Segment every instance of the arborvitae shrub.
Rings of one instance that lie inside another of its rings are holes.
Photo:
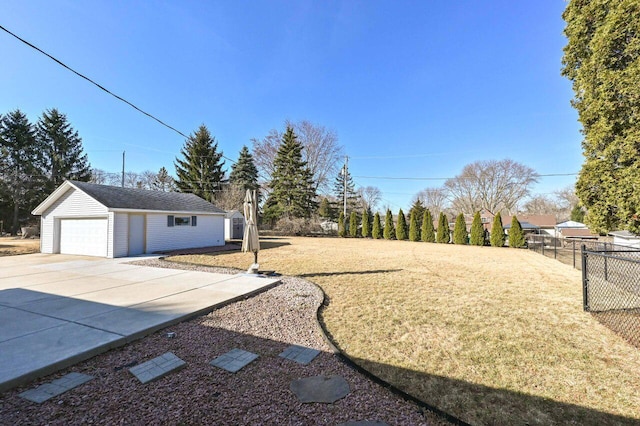
[[[495,216],[493,222],[490,236],[490,240],[491,246],[500,247],[504,246],[505,240],[505,236],[500,213],[499,211]]]
[[[395,238],[395,228],[394,226],[392,214],[390,210],[387,210],[385,217],[385,221],[384,230],[383,234],[385,239],[390,240]]]
[[[441,212],[439,218],[439,222],[437,232],[437,243],[449,243],[450,239],[450,231],[447,216]]]
[[[426,209],[423,215],[421,234],[422,241],[427,242],[435,242],[435,234],[433,224],[433,219],[430,210]]]
[[[453,239],[454,244],[458,244],[465,245],[468,243],[468,235],[464,215],[465,214],[461,213],[456,217],[456,221],[454,226]]]
[[[481,220],[480,212],[476,212],[472,223],[470,237],[470,244],[477,246],[484,246],[484,229]]]
[[[415,242],[420,240],[419,226],[418,221],[417,212],[415,209],[411,212],[410,216],[409,235],[409,240]]]
[[[357,237],[358,233],[358,219],[357,214],[356,212],[352,212],[350,216],[349,225],[349,235],[352,237]]]
[[[341,211],[339,215],[338,222],[338,235],[341,237],[346,237],[346,233],[345,218],[344,213]]]
[[[370,233],[371,232],[370,227],[370,217],[368,212],[366,208],[363,213],[362,222],[362,230],[361,228],[362,237],[367,238],[371,236]]]
[[[372,231],[372,237],[375,239],[380,239],[382,236],[382,228],[381,224],[380,215],[377,211],[374,216]]]
[[[520,223],[515,215],[512,218],[511,226],[509,232],[509,236],[508,240],[509,242],[509,246],[517,248],[524,247],[525,243],[525,239],[523,231]]]
[[[401,241],[407,239],[407,228],[406,219],[402,209],[400,209],[398,214],[398,218],[396,230],[396,239]]]

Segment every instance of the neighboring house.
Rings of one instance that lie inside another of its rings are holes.
[[[556,236],[569,240],[597,240],[598,236],[592,233],[585,224],[579,222],[573,221],[566,221],[556,225]]]
[[[244,228],[245,220],[243,214],[237,210],[232,210],[227,212],[226,211],[225,219],[224,232],[225,240],[228,241],[234,239],[243,239],[244,233]]]
[[[621,231],[617,231],[609,232],[608,235],[613,236],[613,244],[618,245],[630,247],[640,249],[640,236],[632,233],[626,230]]]
[[[109,186],[73,181],[65,181],[31,213],[41,216],[41,252],[86,255],[112,258],[179,249],[224,245],[224,211],[195,195],[175,192],[167,192]]]
[[[520,223],[523,233],[528,234],[539,234],[540,232],[540,227],[538,226],[525,221],[520,221]],[[508,224],[504,225],[503,227],[507,235],[509,233],[511,226],[511,219],[510,219]]]
[[[545,234],[553,236],[556,236],[556,229],[555,231],[556,222],[555,215],[551,214],[539,215],[533,215],[519,214],[515,216],[521,224],[524,231],[525,227],[524,223],[528,224],[530,231],[539,234]],[[510,227],[512,216],[503,216],[502,219],[504,228]]]

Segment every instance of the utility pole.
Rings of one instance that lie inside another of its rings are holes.
[[[343,171],[344,195],[344,199],[343,212],[345,220],[346,222],[347,212],[347,189],[348,167],[348,156],[345,156],[345,163]]]
[[[123,151],[122,156],[122,174],[121,183],[121,187],[124,188],[125,184],[125,151]]]

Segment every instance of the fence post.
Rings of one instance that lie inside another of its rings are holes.
[[[583,296],[583,307],[584,311],[589,311],[588,294],[588,284],[587,263],[587,258],[586,245],[583,244],[581,250],[582,272]]]
[[[576,253],[575,240],[572,241],[572,245],[573,263],[573,267],[575,270],[576,266]]]
[[[557,238],[555,237],[553,237],[554,245],[554,259],[557,260]]]
[[[544,236],[541,236],[541,239],[542,243],[541,242],[542,250],[542,255],[546,254],[545,253],[545,243]]]

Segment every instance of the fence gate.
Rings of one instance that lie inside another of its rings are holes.
[[[592,313],[599,321],[629,341],[635,346],[640,348],[640,250],[600,250],[588,249],[584,244],[581,251],[582,263],[583,303],[585,311]]]

